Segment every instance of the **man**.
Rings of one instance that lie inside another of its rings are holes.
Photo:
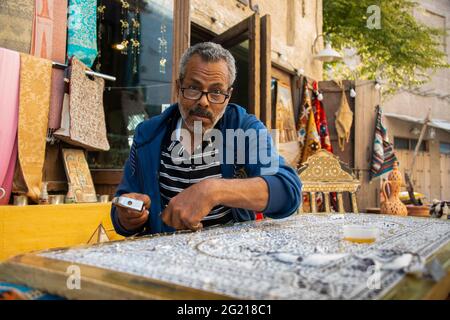
[[[177,81],[178,103],[171,106],[161,114],[143,122],[137,126],[129,157],[125,165],[123,179],[115,194],[145,201],[145,210],[138,212],[113,206],[111,213],[115,230],[120,234],[126,236],[141,234],[168,232],[185,229],[196,230],[209,226],[255,219],[255,212],[261,212],[269,218],[284,218],[295,212],[300,204],[301,184],[294,170],[285,165],[284,159],[277,154],[265,127],[255,116],[247,114],[242,107],[229,103],[236,74],[235,61],[230,52],[217,44],[206,42],[190,47],[181,58],[179,79]]]

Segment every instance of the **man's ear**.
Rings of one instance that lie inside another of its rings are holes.
[[[177,96],[178,98],[179,94],[181,86],[181,82],[178,78],[176,81],[176,90]]]
[[[228,100],[230,100],[232,95],[233,89],[233,87],[231,87],[228,94],[229,95]]]

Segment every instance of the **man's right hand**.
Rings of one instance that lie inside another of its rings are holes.
[[[127,194],[122,194],[122,196],[132,198],[138,200],[144,201],[144,209],[140,212],[116,206],[119,221],[122,227],[124,227],[127,231],[131,232],[135,231],[138,232],[147,221],[149,217],[149,213],[148,209],[150,208],[151,200],[149,196],[144,194],[134,193],[129,193]]]

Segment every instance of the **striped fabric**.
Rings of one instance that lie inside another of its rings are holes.
[[[136,146],[134,141],[133,141],[130,152],[129,160],[131,165],[131,175],[134,176],[136,172],[136,164]]]
[[[163,207],[167,206],[170,200],[178,194],[192,185],[209,178],[222,178],[220,162],[218,161],[210,163],[206,163],[203,157],[214,156],[212,153],[218,150],[211,151],[212,141],[204,142],[191,156],[187,157],[181,144],[179,137],[179,131],[181,127],[181,118],[179,118],[176,125],[177,134],[175,140],[171,141],[171,129],[164,140],[162,145],[160,165],[159,182]],[[231,222],[233,219],[230,208],[222,206],[215,206],[209,214],[202,219],[202,223],[204,227]],[[201,164],[195,160],[199,158],[203,158]],[[209,151],[203,152],[207,147]],[[177,150],[176,154],[173,150]]]
[[[372,159],[370,171],[371,179],[378,177],[392,170],[395,162],[397,161],[394,151],[393,145],[389,141],[387,131],[383,123],[382,114],[382,110],[380,106],[377,106],[377,117],[375,125],[375,137],[374,141]]]

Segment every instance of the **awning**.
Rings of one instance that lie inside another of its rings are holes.
[[[405,115],[383,112],[383,115],[387,117],[394,118],[401,120],[419,124],[423,124],[424,123],[424,119],[422,118],[418,118],[406,115]],[[450,121],[439,119],[430,119],[428,126],[434,127],[440,129],[450,132]]]

